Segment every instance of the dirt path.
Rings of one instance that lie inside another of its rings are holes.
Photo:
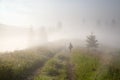
[[[38,64],[36,68],[34,70],[30,71],[30,75],[23,80],[34,80],[34,77],[39,75],[40,71],[44,66],[46,62],[55,56],[56,55],[53,56],[44,62],[43,64],[39,63]]]
[[[31,71],[30,75],[26,78],[23,80],[34,80],[35,77],[39,75],[41,71],[39,71],[43,68],[47,61],[48,61],[54,57],[57,53],[62,52],[60,51],[57,52],[51,57],[42,64],[40,63],[39,62],[35,70]]]
[[[31,73],[32,74],[28,76],[25,80],[34,80],[34,77],[38,75],[40,70],[44,65],[43,63],[42,65],[41,65],[37,68],[36,69],[36,70]]]
[[[67,79],[70,80],[75,80],[74,68],[74,64],[71,62],[70,57],[71,55],[68,56],[69,60],[68,58],[66,65],[67,65]],[[40,74],[40,70],[43,68],[46,62],[54,57],[55,55],[49,59],[42,64],[39,64],[37,68],[30,74],[32,75],[30,75],[25,79],[23,80],[34,80],[34,78]]]
[[[67,65],[67,70],[68,74],[67,72],[68,77],[68,80],[75,80],[74,69],[74,65],[72,63],[68,62]]]
[[[71,61],[71,54],[73,54],[69,52],[69,54],[67,64],[67,70],[68,80],[75,80],[75,76],[74,67],[75,67],[73,63]]]

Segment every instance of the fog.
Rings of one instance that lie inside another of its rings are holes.
[[[59,0],[61,1],[53,0],[0,0],[0,51],[11,51],[28,48],[28,47],[33,46],[46,44],[50,42],[61,40],[68,40],[70,41],[74,39],[81,41],[85,41],[87,36],[92,33],[96,35],[98,42],[99,40],[100,45],[105,45],[115,47],[120,47],[118,43],[120,43],[120,35],[119,37],[120,31],[120,27],[119,29],[120,23],[120,4],[119,6],[120,2],[119,0],[91,0]]]

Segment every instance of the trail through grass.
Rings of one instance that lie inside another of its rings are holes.
[[[36,49],[26,50],[20,51],[16,51],[11,53],[5,54],[0,55],[0,80],[120,80],[120,53],[118,52],[110,54],[108,53],[89,52],[89,53],[84,50],[76,48],[77,49],[73,49],[71,53],[70,53],[62,48],[48,48],[50,49],[44,48],[38,48]]]

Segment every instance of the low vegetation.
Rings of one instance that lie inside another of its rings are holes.
[[[32,73],[38,69],[39,69],[37,74],[33,76],[33,80],[120,80],[120,53],[118,52],[110,54],[108,53],[98,52],[88,51],[80,49],[77,48],[77,49],[74,48],[71,53],[62,49],[54,49],[40,48],[38,49],[31,49],[27,50],[17,51],[11,53],[1,54],[0,57],[0,80],[27,80],[27,76],[28,77],[33,74]]]
[[[36,49],[32,50],[27,50],[21,51],[17,51],[10,53],[8,53],[0,55],[0,80],[22,80],[24,79],[29,75],[37,68],[41,66],[45,63],[45,61],[49,60],[55,53],[55,51],[53,51],[46,49]]]
[[[67,78],[67,73],[66,64],[67,56],[65,56],[65,54],[58,53],[58,54],[47,62],[40,72],[38,76],[36,76],[34,80],[66,80]]]

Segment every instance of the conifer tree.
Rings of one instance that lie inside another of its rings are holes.
[[[92,32],[91,35],[87,36],[87,41],[86,39],[87,45],[88,50],[89,49],[96,50],[97,47],[98,49],[98,44],[99,46],[98,41],[97,39],[96,41],[96,37]]]

